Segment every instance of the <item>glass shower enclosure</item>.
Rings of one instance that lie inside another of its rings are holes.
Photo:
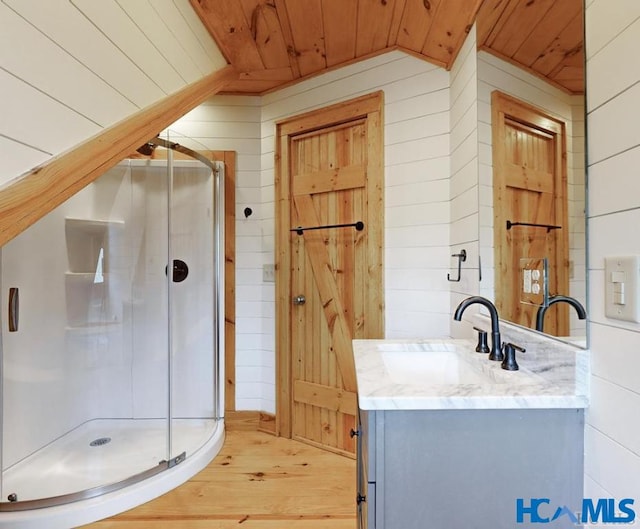
[[[126,159],[1,248],[1,380],[0,511],[33,509],[94,497],[150,477],[182,462],[205,444],[220,426],[220,383],[223,313],[223,166],[172,142],[166,137],[152,139],[144,148],[154,155]]]

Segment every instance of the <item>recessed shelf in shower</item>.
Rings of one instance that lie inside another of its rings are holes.
[[[68,264],[68,270],[65,274],[65,285],[68,328],[86,328],[96,325],[100,326],[120,322],[121,318],[114,312],[111,301],[113,290],[116,286],[109,276],[112,271],[111,259],[124,249],[122,238],[124,231],[124,221],[72,218],[66,217],[65,222],[65,234]]]

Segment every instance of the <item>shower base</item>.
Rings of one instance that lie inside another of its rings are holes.
[[[73,493],[117,482],[154,467],[167,458],[167,421],[159,419],[100,419],[87,422],[8,469],[3,475],[3,503],[8,494],[16,492],[19,502]],[[6,512],[0,514],[0,528],[7,527],[25,529],[46,527],[51,529],[76,526],[118,513],[150,500],[178,486],[206,466],[220,450],[224,437],[223,422],[211,419],[173,419],[172,458],[186,451],[187,458],[181,463],[148,479],[107,494],[62,505],[26,511]]]

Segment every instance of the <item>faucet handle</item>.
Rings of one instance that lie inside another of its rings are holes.
[[[487,333],[485,330],[475,327],[472,328],[478,332],[478,343],[475,349],[476,352],[489,354],[490,350],[487,341]]]
[[[519,346],[512,343],[503,343],[504,355],[504,359],[501,364],[502,369],[512,371],[519,370],[519,367],[516,361],[516,350],[525,353],[526,351],[525,349]]]

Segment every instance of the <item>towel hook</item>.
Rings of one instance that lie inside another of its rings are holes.
[[[459,282],[461,279],[461,264],[466,261],[467,254],[465,249],[462,249],[460,253],[454,254],[452,254],[452,257],[457,257],[458,259],[458,277],[455,279],[451,279],[450,274],[447,274],[447,280],[451,282]]]

